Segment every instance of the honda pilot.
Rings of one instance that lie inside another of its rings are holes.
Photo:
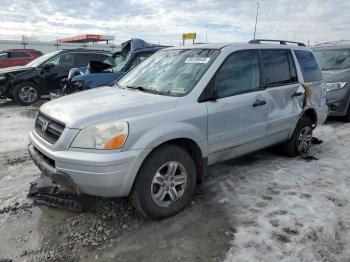
[[[42,105],[37,115],[35,125],[29,135],[30,139],[29,152],[34,162],[42,171],[42,176],[48,177],[64,188],[78,194],[85,194],[103,197],[121,197],[130,196],[131,202],[140,213],[153,219],[162,219],[175,214],[184,208],[193,198],[196,185],[204,179],[208,166],[264,148],[279,145],[282,151],[289,156],[305,155],[310,147],[314,128],[325,121],[328,111],[325,98],[325,84],[318,64],[311,50],[302,43],[254,40],[248,43],[215,44],[175,47],[161,50],[130,71],[113,86],[99,88],[57,99]]]

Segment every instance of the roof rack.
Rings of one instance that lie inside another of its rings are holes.
[[[298,44],[296,45],[301,46],[305,47],[306,45],[304,43],[292,41],[280,40],[263,39],[254,39],[249,41],[250,44],[261,44],[261,42],[278,42],[282,45],[287,45],[287,43]]]

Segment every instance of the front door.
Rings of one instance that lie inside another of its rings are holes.
[[[227,150],[255,141],[262,140],[266,135],[268,108],[269,100],[265,89],[261,88],[260,80],[261,76],[259,64],[258,50],[245,50],[232,53],[224,62],[216,73],[213,80],[214,89],[216,93],[217,100],[207,102],[208,114],[208,138],[210,155],[215,155],[213,162],[229,159],[230,157]]]
[[[62,88],[61,83],[62,79],[67,77],[70,69],[74,67],[75,62],[74,58],[74,54],[68,53],[70,54],[62,54],[57,56],[45,63],[42,67],[42,72],[41,70],[43,87],[46,91],[61,89]]]

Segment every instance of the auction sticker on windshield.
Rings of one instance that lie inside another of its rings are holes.
[[[198,63],[205,64],[209,62],[210,58],[208,57],[188,57],[185,61],[185,63]]]

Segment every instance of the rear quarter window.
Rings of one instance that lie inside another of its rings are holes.
[[[302,72],[304,78],[304,82],[312,82],[319,81],[323,79],[321,70],[312,52],[308,51],[300,50],[294,50],[294,52],[296,56]]]

